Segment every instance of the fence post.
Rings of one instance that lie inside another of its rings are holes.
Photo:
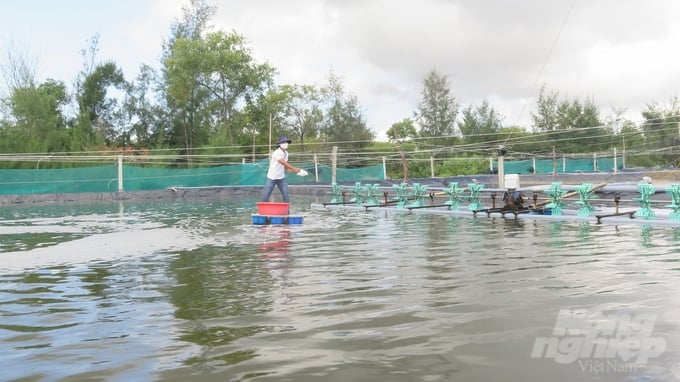
[[[536,164],[536,157],[533,157],[532,160],[532,164],[533,174],[536,174],[537,173]]]
[[[315,177],[317,184],[319,181],[318,162],[317,154],[314,154],[314,163],[315,173]]]
[[[435,177],[434,168],[434,159],[432,155],[430,158],[431,174],[431,178],[433,178]]]
[[[383,179],[387,179],[386,159],[386,157],[383,156],[382,158],[383,174]]]
[[[616,174],[618,173],[617,164],[617,149],[618,148],[614,147],[614,167],[613,171],[615,175]]]
[[[504,171],[504,156],[502,155],[498,155],[498,188],[505,188],[504,179],[505,174]]]
[[[337,184],[336,179],[337,159],[337,146],[333,146],[332,151],[331,164],[332,162],[332,184]]]
[[[117,157],[118,177],[118,191],[121,192],[123,191],[123,162],[122,155],[118,155]]]
[[[553,144],[552,149],[552,154],[553,166],[553,170],[552,174],[554,177],[557,173],[557,161],[555,147]]]
[[[626,156],[625,141],[624,139],[622,150],[622,169],[625,169],[626,167],[626,162],[625,160]]]
[[[598,170],[597,157],[597,153],[593,153],[593,171],[597,171]]]

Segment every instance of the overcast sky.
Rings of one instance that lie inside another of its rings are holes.
[[[391,124],[411,116],[421,98],[424,77],[433,69],[448,77],[454,95],[462,106],[477,105],[486,99],[504,118],[504,125],[521,124],[527,128],[542,84],[564,97],[593,100],[600,108],[602,118],[612,115],[614,109],[625,109],[627,118],[639,122],[641,109],[650,102],[667,104],[680,87],[680,0],[273,0],[212,0],[219,10],[212,23],[216,29],[237,32],[245,36],[258,62],[266,61],[278,69],[277,84],[294,83],[323,85],[331,70],[341,77],[348,92],[356,95],[364,110],[368,125],[381,140]],[[6,66],[8,49],[22,52],[34,62],[38,81],[53,77],[70,85],[82,66],[81,52],[95,34],[99,34],[99,60],[113,60],[123,69],[128,80],[135,77],[142,63],[158,68],[162,41],[168,38],[172,21],[181,17],[181,6],[188,2],[177,0],[0,0],[0,65]]]

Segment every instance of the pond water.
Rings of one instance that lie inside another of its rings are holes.
[[[305,217],[302,225],[252,225],[253,199],[161,203],[3,207],[0,211],[0,368],[4,380],[39,381],[321,381],[592,381],[680,381],[680,230],[671,227],[595,225],[591,223],[313,209],[310,200],[297,199],[292,212]]]

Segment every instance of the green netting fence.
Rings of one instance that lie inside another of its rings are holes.
[[[117,163],[109,165],[58,169],[0,169],[0,194],[6,195],[19,194],[69,193],[162,190],[173,187],[243,186],[257,186],[265,184],[268,160],[263,160],[258,162],[186,169],[135,166],[123,164],[120,170]],[[336,182],[384,179],[384,170],[382,164],[359,168],[336,168]],[[289,184],[300,184],[317,182],[330,184],[332,180],[332,170],[330,166],[309,164],[296,164],[310,173],[304,178],[289,173],[287,177]]]
[[[623,169],[623,157],[583,158],[573,158],[561,157],[563,158],[549,159],[519,160],[511,161],[504,160],[504,172],[509,174],[550,173],[554,171],[558,173],[567,173],[586,172],[601,171],[608,172]],[[493,168],[498,170],[498,161],[493,161]]]
[[[0,169],[0,195],[26,194],[67,193],[165,190],[172,187],[247,186],[259,186],[264,184],[269,160],[264,159],[256,162],[192,168],[178,168],[143,166],[114,163],[105,165],[72,168]],[[504,173],[528,174],[532,173],[610,171],[623,168],[621,157],[604,157],[591,159],[573,158],[543,159],[504,161]],[[383,164],[358,168],[336,168],[335,182],[377,181],[385,179],[385,169]],[[305,178],[289,174],[287,178],[290,184],[331,183],[333,179],[332,167],[317,163],[298,164],[310,173]],[[498,160],[490,160],[494,169],[498,168]]]

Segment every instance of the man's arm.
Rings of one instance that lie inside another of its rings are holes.
[[[292,172],[294,172],[296,173],[300,171],[300,169],[294,166],[287,161],[283,158],[281,158],[277,161],[281,164],[287,169]]]

